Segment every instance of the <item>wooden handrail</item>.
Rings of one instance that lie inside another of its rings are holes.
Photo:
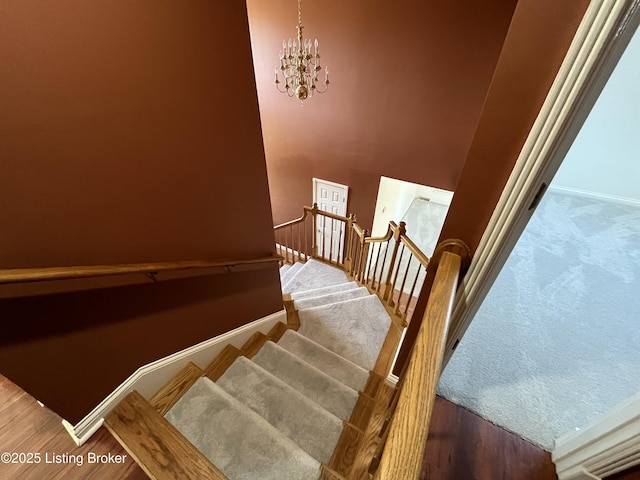
[[[429,263],[429,259],[409,237],[404,234],[399,234],[400,242],[402,242],[422,265],[426,267]],[[379,243],[388,241],[393,236],[395,231],[400,227],[394,222],[390,220],[386,233],[380,237],[366,237],[364,240],[365,243]],[[362,229],[360,229],[359,234],[362,234]]]
[[[356,234],[361,238],[367,236],[368,232],[367,230],[362,228],[359,224],[355,223],[353,224],[353,228]]]
[[[388,227],[387,225],[387,230],[383,236],[379,237],[366,237],[365,242],[368,243],[372,243],[385,242],[389,240],[393,235],[396,228],[398,228],[394,221],[390,221]]]
[[[152,274],[162,272],[188,270],[208,268],[223,268],[227,270],[239,265],[246,265],[277,262],[281,260],[281,256],[269,256],[243,260],[186,261],[128,264],[100,265],[15,269],[0,269],[0,284],[26,283],[42,281],[75,279],[118,275],[122,274],[139,273]]]
[[[350,219],[349,218],[344,216],[339,215],[329,212],[321,210],[318,209],[317,204],[313,204],[315,205],[313,207],[309,207],[307,206],[303,207],[305,212],[314,212],[314,211],[326,217],[341,221],[346,222]]]
[[[311,208],[309,207],[304,207],[304,211],[303,215],[299,218],[274,226],[274,230],[282,229],[282,228],[303,222],[306,218],[308,213],[308,208]]]
[[[417,480],[420,475],[424,452],[444,353],[448,327],[462,262],[461,257],[454,253],[444,252],[440,260],[424,317],[406,372],[403,377],[396,410],[391,424],[387,441],[375,478],[383,480]]]
[[[410,238],[405,235],[401,237],[402,244],[403,242],[409,250],[414,256],[422,265],[426,267],[429,263],[429,259],[415,244]]]

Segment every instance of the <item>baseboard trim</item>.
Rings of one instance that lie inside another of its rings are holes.
[[[630,205],[640,207],[640,200],[624,197],[615,196],[584,190],[552,185],[547,189],[554,192],[600,200]]]
[[[635,395],[619,406],[585,429],[570,433],[556,440],[555,448],[552,454],[552,459],[556,466],[557,475],[560,480],[568,480],[597,479],[607,477],[632,467],[640,463],[640,393]]]
[[[398,385],[399,381],[399,377],[392,373],[389,373],[385,380],[386,384],[391,387],[394,388]]]
[[[399,353],[404,341],[405,336],[408,328],[404,328],[397,346],[393,361],[392,362],[391,367],[386,378],[386,383],[390,386],[395,388],[399,381],[399,377],[392,372],[394,372]]]
[[[138,369],[85,417],[75,425],[63,420],[63,425],[78,446],[84,444],[99,428],[102,424],[104,417],[133,390],[137,391],[147,400],[188,363],[192,362],[203,370],[228,343],[239,348],[255,333],[259,331],[265,334],[278,322],[286,323],[286,312],[282,310],[262,318],[163,358],[143,366]]]
[[[285,254],[283,258],[285,265],[288,261],[290,255],[295,261],[293,262],[300,262],[305,263],[311,256],[294,249],[290,247],[287,247],[276,242],[276,252],[279,252],[280,256],[284,250]]]

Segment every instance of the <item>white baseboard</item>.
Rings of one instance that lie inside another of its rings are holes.
[[[401,347],[402,347],[407,330],[406,326],[402,332],[401,337],[398,344],[390,369],[386,378],[386,384],[392,387],[396,387],[399,381],[399,377],[393,373],[397,360]]]
[[[312,257],[290,247],[287,247],[276,242],[276,252],[280,252],[285,251],[287,256],[284,259],[285,263],[290,256],[300,262],[306,262],[307,259]]]
[[[634,466],[640,463],[640,392],[607,414],[587,428],[566,435],[557,440],[552,456],[559,480],[576,480],[604,478]]]
[[[601,200],[630,205],[640,207],[640,200],[629,198],[610,195],[594,192],[572,188],[553,185],[550,185],[548,190],[571,195],[586,197],[598,200]]]
[[[141,367],[119,386],[85,417],[73,426],[64,419],[62,423],[78,446],[84,444],[102,424],[104,418],[126,395],[135,390],[148,400],[153,395],[188,363],[191,362],[204,369],[226,345],[230,344],[239,348],[255,333],[259,331],[265,334],[278,322],[286,323],[286,312],[282,310],[265,317],[163,358]]]

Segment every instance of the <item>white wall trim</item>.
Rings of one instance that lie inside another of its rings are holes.
[[[134,390],[138,391],[144,398],[148,399],[187,364],[191,362],[204,369],[226,345],[230,344],[239,348],[255,333],[259,331],[265,334],[278,322],[286,323],[286,312],[282,310],[262,318],[158,360],[141,367],[119,386],[85,417],[74,426],[63,419],[63,424],[78,446],[84,444],[102,424],[104,417],[127,395]]]
[[[634,466],[640,463],[640,392],[607,414],[587,428],[575,432],[571,432],[557,440],[552,454],[559,480],[578,480],[582,478],[600,479],[614,474]]]
[[[290,255],[293,259],[297,262],[305,263],[308,258],[312,257],[290,247],[287,247],[276,242],[276,252],[280,255],[285,252],[287,256],[283,258],[282,262],[286,265]]]
[[[571,195],[590,198],[597,200],[602,200],[607,201],[640,207],[640,200],[616,196],[595,192],[554,185],[550,185],[548,190]]]
[[[398,346],[394,355],[394,358],[392,362],[391,367],[388,374],[386,378],[387,385],[394,387],[399,383],[399,377],[393,373],[397,360],[400,351],[400,347],[403,345],[404,339],[408,328],[404,327],[402,332],[401,337],[398,343]]]

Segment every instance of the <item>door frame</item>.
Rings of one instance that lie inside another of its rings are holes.
[[[316,202],[317,194],[317,186],[318,182],[322,182],[330,185],[334,187],[343,189],[345,193],[345,217],[347,214],[349,186],[341,184],[334,182],[314,177],[312,178],[313,192],[313,197],[312,204]]]
[[[455,299],[443,365],[446,365],[525,228],[541,197],[558,169],[640,22],[640,0],[592,0],[578,29],[564,61],[527,139],[476,251],[469,269],[459,288]],[[631,466],[623,463],[621,469]]]
[[[314,177],[312,178],[313,194],[313,204],[317,203],[318,183],[321,182],[344,192],[344,209],[343,216],[347,217],[348,211],[348,200],[349,186]],[[341,262],[344,260],[344,248],[346,241],[347,232],[345,230],[344,235],[340,236],[338,245],[335,251],[336,261]],[[320,230],[313,233],[316,237],[317,246],[325,245],[326,239],[325,235],[321,236],[322,240],[317,236],[321,234]],[[318,252],[318,255],[326,259],[330,262],[334,260],[332,254],[333,248],[329,247],[329,258],[325,257],[323,253]],[[323,216],[318,221],[326,221]],[[333,219],[331,222],[333,228]]]

